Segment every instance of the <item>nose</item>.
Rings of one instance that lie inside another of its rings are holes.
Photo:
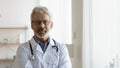
[[[38,25],[43,28],[44,26],[45,28],[45,26],[44,22],[42,22]]]

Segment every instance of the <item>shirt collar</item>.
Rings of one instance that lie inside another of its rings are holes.
[[[42,45],[49,45],[50,41],[50,37],[48,37],[48,39],[46,43],[44,44],[33,37],[33,38],[37,44]]]
[[[56,45],[55,44],[52,38],[50,36],[49,38],[48,42],[49,40],[49,45],[52,46]],[[32,45],[39,45],[38,42],[37,44],[34,38],[33,37],[30,41]],[[32,46],[35,47],[37,46]]]

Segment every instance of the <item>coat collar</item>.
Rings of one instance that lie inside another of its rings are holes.
[[[33,51],[36,50],[42,53],[44,53],[42,50],[42,49],[38,43],[36,43],[36,42],[33,37],[30,41],[31,45],[32,45]],[[48,50],[51,49],[53,45],[54,47],[55,44],[52,38],[50,36],[50,41],[48,46],[46,50],[46,51],[50,51]]]

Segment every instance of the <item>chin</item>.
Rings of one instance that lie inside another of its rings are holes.
[[[39,38],[45,38],[47,36],[44,34],[39,34],[41,35],[37,34],[35,35]]]

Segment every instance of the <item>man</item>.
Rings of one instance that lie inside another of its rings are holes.
[[[18,48],[15,62],[15,68],[72,68],[71,62],[70,59],[67,48],[66,46],[57,42],[49,36],[49,32],[52,28],[53,27],[53,23],[51,19],[51,16],[49,11],[46,7],[40,6],[39,7],[35,7],[32,12],[31,17],[31,28],[33,29],[34,33],[34,34],[33,38],[29,41],[20,45]]]

